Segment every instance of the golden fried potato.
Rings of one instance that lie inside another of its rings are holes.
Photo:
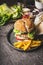
[[[24,51],[28,49],[29,47],[30,49],[31,40],[27,40],[29,41],[25,41],[25,44],[23,48]]]
[[[34,40],[23,40],[25,41],[21,41],[13,43],[13,46],[19,49],[21,49],[25,51],[35,47],[37,47],[41,45],[41,41],[37,40],[38,41]]]
[[[17,42],[13,44],[16,48],[20,48],[23,44],[20,40],[19,42]]]
[[[37,41],[39,40],[35,41],[33,39],[31,46],[32,47],[36,47],[41,45],[41,41]]]

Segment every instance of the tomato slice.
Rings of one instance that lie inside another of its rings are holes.
[[[22,19],[23,18],[29,18],[29,15],[23,15]]]
[[[16,39],[21,41],[26,39],[16,37]],[[26,40],[32,40],[29,38],[27,39]]]
[[[16,37],[17,40],[25,40],[23,39]]]

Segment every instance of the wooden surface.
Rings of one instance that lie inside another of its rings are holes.
[[[12,29],[13,25],[14,24],[7,24],[7,25],[0,27],[0,65],[43,65],[43,46],[42,46],[38,49],[35,50],[31,52],[26,52],[28,53],[24,52],[20,52],[11,47],[11,46],[8,41],[7,39],[7,35],[10,29]]]

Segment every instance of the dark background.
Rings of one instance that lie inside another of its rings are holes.
[[[23,3],[27,5],[27,4],[30,5],[34,5],[34,0],[0,0],[0,4],[5,3],[9,4],[7,5],[12,5],[18,3],[16,2],[20,2]]]

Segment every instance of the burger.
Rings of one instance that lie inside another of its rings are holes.
[[[14,24],[14,28],[13,31],[17,40],[24,40],[27,39],[25,40],[30,39],[34,39],[35,32],[35,28],[34,24],[31,20],[27,18],[25,18],[17,20]]]

